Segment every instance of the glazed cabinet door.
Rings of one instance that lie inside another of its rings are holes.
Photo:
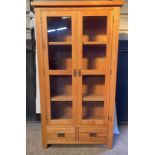
[[[76,60],[76,21],[76,12],[68,11],[42,11],[41,15],[42,25],[42,32],[43,36],[42,40],[43,44],[44,74],[45,80],[46,106],[47,120],[47,124],[74,124],[76,120],[76,103],[77,97],[76,93],[77,81],[74,75],[75,71],[77,67]]]
[[[78,109],[79,113],[78,116],[78,120],[80,124],[108,124],[108,116],[109,94],[110,68],[111,51],[112,35],[112,10],[105,9],[101,11],[78,11],[78,37],[77,41],[78,53]]]

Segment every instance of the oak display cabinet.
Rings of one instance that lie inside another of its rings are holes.
[[[123,4],[123,0],[105,0],[101,1],[61,1],[39,2],[31,2],[35,9],[37,40],[37,46],[39,69],[40,89],[42,128],[42,142],[44,149],[50,144],[107,144],[109,148],[112,148],[115,98],[116,82],[116,74],[118,47],[118,40],[119,20],[120,8]]]

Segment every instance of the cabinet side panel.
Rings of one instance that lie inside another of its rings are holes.
[[[110,100],[109,111],[109,115],[108,132],[108,147],[111,148],[112,148],[113,142],[113,134],[114,118],[115,101],[116,85],[116,80],[117,66],[118,50],[118,46],[119,32],[118,34],[119,30],[119,24],[120,12],[120,8],[116,7],[115,9],[114,7],[114,16],[113,31],[112,48],[111,65],[111,69],[112,73],[111,71],[110,84]]]
[[[39,76],[40,93],[41,109],[41,120],[42,136],[42,144],[45,149],[47,147],[46,130],[46,118],[45,101],[45,89],[44,78],[44,74],[42,73],[44,73],[43,69],[44,71],[43,58],[42,43],[42,39],[41,22],[41,13],[39,9],[35,9],[36,26],[36,38],[37,50],[38,60]]]

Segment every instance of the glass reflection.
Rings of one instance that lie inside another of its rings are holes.
[[[66,27],[60,27],[62,28],[48,30],[48,33],[53,32],[59,31],[62,30],[66,30],[68,28]]]
[[[63,16],[65,17],[49,17],[47,18],[48,28],[47,27],[48,31],[47,30],[48,34],[48,41],[54,42],[57,41],[61,42],[60,41],[64,42],[68,41],[67,42],[71,41],[71,18],[69,17]]]

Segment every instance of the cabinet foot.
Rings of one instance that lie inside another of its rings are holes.
[[[112,149],[113,147],[113,142],[111,140],[110,143],[109,141],[107,145],[108,149]]]
[[[42,144],[42,146],[45,150],[48,146],[48,144]]]

